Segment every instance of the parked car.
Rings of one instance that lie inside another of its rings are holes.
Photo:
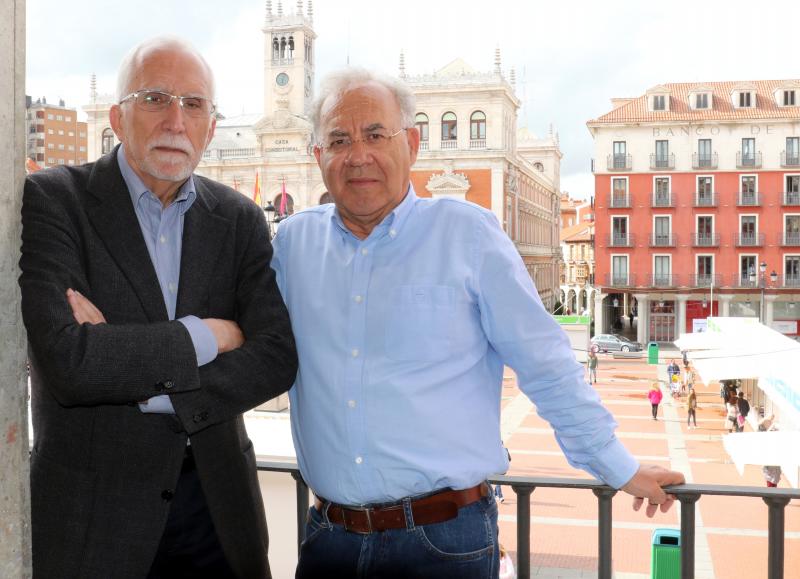
[[[641,351],[643,349],[640,343],[631,341],[623,336],[614,334],[598,334],[591,339],[592,345],[596,345],[599,351],[606,352],[612,351],[631,352]]]

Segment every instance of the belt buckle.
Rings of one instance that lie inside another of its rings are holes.
[[[369,507],[361,509],[343,509],[343,515],[346,510],[364,512],[366,516],[368,524],[368,530],[364,531],[348,528],[347,521],[347,517],[345,516],[342,517],[343,526],[345,531],[363,535],[367,535],[373,533],[373,527],[370,513],[371,509]]]

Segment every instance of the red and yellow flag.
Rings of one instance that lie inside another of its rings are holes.
[[[254,201],[259,207],[262,206],[261,200],[260,181],[260,176],[257,170],[256,175],[254,188],[253,199]]]

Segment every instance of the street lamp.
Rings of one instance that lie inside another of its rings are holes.
[[[263,207],[266,219],[268,231],[268,236],[271,241],[277,231],[277,224],[285,218],[286,216],[279,214],[276,215],[276,210],[274,206],[271,202],[267,202],[266,206]]]
[[[764,307],[766,283],[766,276],[767,262],[761,262],[759,266],[759,276],[758,280],[760,291],[760,296],[759,319],[760,323],[764,324],[765,311]],[[770,281],[774,284],[777,280],[778,274],[773,270],[769,275]],[[756,280],[756,275],[752,268],[749,275],[751,283],[755,284]]]

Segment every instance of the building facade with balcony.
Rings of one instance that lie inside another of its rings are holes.
[[[617,322],[622,304],[637,303],[639,341],[672,341],[681,333],[690,332],[709,315],[760,317],[767,324],[791,336],[799,336],[800,302],[800,80],[663,84],[633,99],[612,99],[612,110],[587,123],[595,144],[595,235],[596,277],[596,331],[607,331]]]
[[[26,102],[26,119],[27,157],[41,168],[45,168],[60,165],[79,165],[87,162],[87,124],[77,120],[77,110],[66,107],[63,99],[57,104],[49,104],[44,98],[34,101],[28,96]]]
[[[591,201],[571,199],[568,193],[562,193],[560,204],[560,234],[562,259],[559,270],[560,288],[559,300],[564,308],[558,313],[569,314],[587,314],[593,317],[595,304],[594,271],[594,232],[593,209]]]

